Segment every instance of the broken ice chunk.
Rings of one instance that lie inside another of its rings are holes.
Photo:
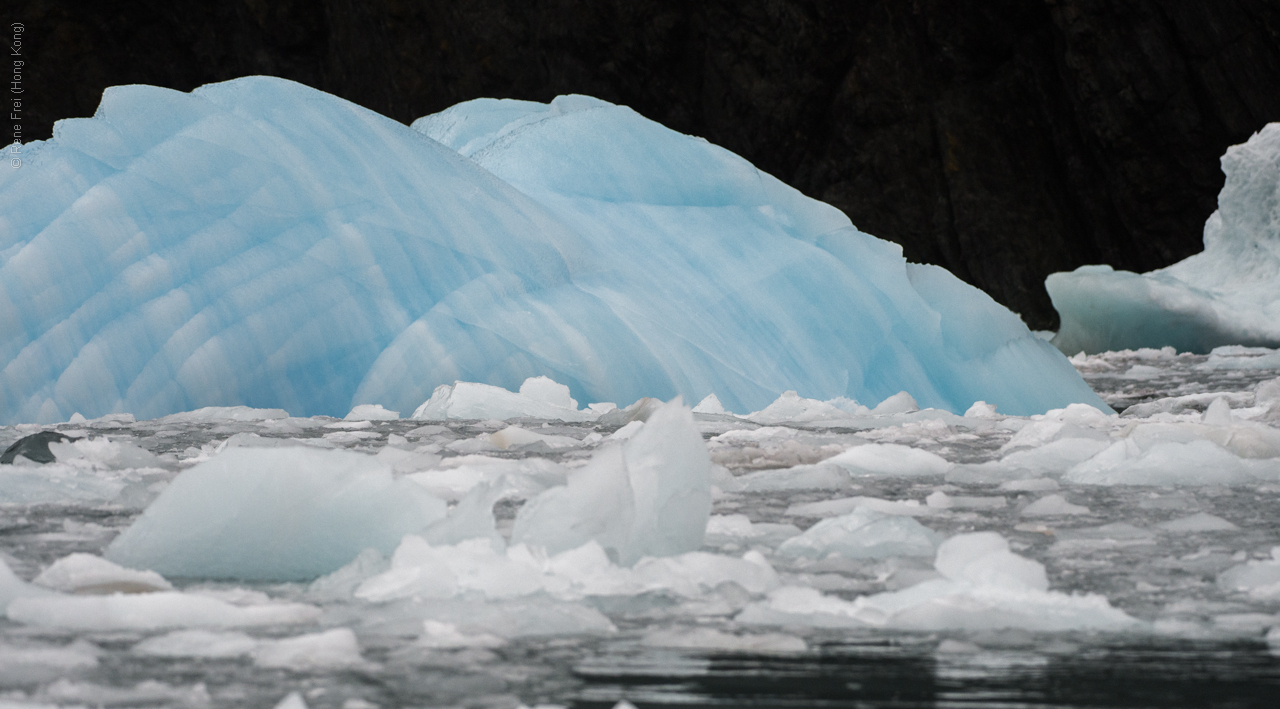
[[[391,411],[378,404],[364,404],[353,407],[351,410],[343,419],[347,421],[370,421],[397,420],[401,417],[398,411]]]
[[[736,618],[739,623],[777,625],[809,625],[817,627],[850,627],[867,626],[934,631],[943,630],[985,630],[1013,628],[1052,632],[1070,630],[1120,630],[1135,627],[1137,621],[1113,607],[1100,595],[1070,595],[1049,591],[1043,565],[1010,552],[1006,539],[991,531],[953,536],[939,546],[934,566],[945,578],[926,581],[902,590],[861,597],[852,602],[820,593],[817,589],[786,586],[769,593],[765,600],[748,605]]]
[[[701,546],[710,512],[710,461],[706,446],[693,421],[691,412],[677,399],[658,408],[633,438],[620,445],[602,447],[588,465],[570,472],[566,486],[553,488],[532,499],[519,511],[512,530],[512,542],[539,546],[554,554],[596,540],[621,563],[630,565],[642,556],[664,556],[693,550]]]
[[[713,392],[703,398],[692,410],[693,413],[698,414],[724,415],[727,413],[722,404]]]
[[[579,411],[575,400],[570,397],[569,388],[543,376],[528,378],[517,393],[492,385],[469,382],[456,382],[452,385],[440,385],[434,391],[431,397],[414,411],[412,419],[424,420],[473,419],[507,419],[525,417],[570,421],[594,421],[600,414],[591,410]]]
[[[820,465],[837,467],[856,477],[862,476],[922,477],[945,474],[953,465],[936,454],[907,446],[889,443],[873,443],[853,447],[838,455],[824,461]]]
[[[257,647],[258,641],[243,632],[230,632],[195,629],[193,630],[179,630],[145,640],[134,646],[131,651],[135,654],[160,657],[231,658],[247,655]]]
[[[1272,549],[1272,559],[1260,561],[1252,560],[1230,568],[1220,574],[1217,578],[1217,585],[1224,590],[1248,592],[1251,596],[1262,599],[1271,599],[1280,597],[1280,547],[1276,547]]]
[[[125,568],[100,557],[83,553],[75,553],[58,560],[34,579],[32,583],[47,588],[70,593],[84,594],[138,593],[173,590],[172,585],[156,572],[147,570],[141,571]]]
[[[933,556],[942,536],[909,517],[887,514],[859,506],[851,513],[838,517],[822,520],[800,535],[787,540],[778,549],[779,554],[821,559],[833,554],[850,558],[872,559],[896,556]]]
[[[294,603],[271,603],[242,606],[207,596],[166,591],[146,594],[118,594],[106,596],[46,596],[18,598],[9,604],[8,619],[24,624],[78,631],[152,630],[188,627],[225,628],[278,625],[311,622],[320,616],[320,609],[314,606]]]
[[[411,481],[393,479],[390,471],[374,457],[352,452],[308,448],[230,449],[181,473],[126,531],[106,549],[106,559],[134,568],[149,568],[171,577],[224,578],[266,580],[309,580],[340,568],[369,546],[390,555],[403,535],[418,532],[445,516],[445,504]]]
[[[280,639],[260,641],[251,652],[254,662],[261,667],[289,669],[296,672],[358,668],[369,664],[360,656],[358,640],[350,628],[335,628],[325,631]]]
[[[1192,440],[1188,442],[1155,442],[1144,448],[1131,437],[1117,441],[1093,457],[1073,467],[1064,474],[1063,480],[1076,483],[1102,485],[1228,485],[1245,483],[1256,479],[1237,456],[1208,440]]]
[[[1238,526],[1220,517],[1207,513],[1202,512],[1188,516],[1168,521],[1155,525],[1159,528],[1169,532],[1178,533],[1192,533],[1216,531],[1230,531],[1239,529]]]
[[[1061,494],[1050,494],[1029,504],[1020,511],[1020,515],[1029,517],[1071,515],[1085,515],[1090,514],[1089,507],[1077,505],[1068,502]]]

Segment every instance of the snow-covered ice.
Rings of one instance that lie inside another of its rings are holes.
[[[1051,274],[1045,284],[1061,319],[1061,328],[1052,342],[1066,353],[1165,347],[1202,353],[1223,345],[1280,346],[1280,123],[1272,122],[1243,144],[1230,147],[1220,161],[1227,180],[1218,197],[1218,208],[1204,224],[1204,251],[1173,265],[1144,274],[1113,270],[1110,266],[1084,266],[1072,272]],[[1267,368],[1280,366],[1280,358],[1266,364]]]

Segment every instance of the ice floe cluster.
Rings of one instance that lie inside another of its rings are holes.
[[[1076,366],[1121,413],[1078,404],[1023,418],[978,401],[963,415],[924,407],[902,393],[869,407],[848,399],[811,400],[790,392],[751,415],[728,414],[713,396],[690,408],[677,400],[579,406],[562,384],[535,377],[514,391],[464,381],[441,387],[408,418],[379,407],[358,407],[342,420],[239,407],[198,410],[140,422],[125,414],[48,426],[0,427],[0,443],[15,450],[13,463],[0,466],[0,493],[9,527],[0,568],[0,599],[10,623],[0,634],[0,658],[15,658],[0,674],[0,687],[21,702],[67,705],[106,695],[119,702],[233,706],[250,694],[266,704],[281,700],[260,689],[267,673],[333,686],[327,698],[292,695],[296,705],[370,706],[383,699],[359,676],[398,686],[429,665],[461,678],[416,695],[451,702],[488,681],[490,695],[546,696],[512,649],[552,638],[576,658],[610,647],[632,652],[803,654],[840,637],[931,634],[941,653],[975,652],[996,633],[1018,632],[1070,637],[1280,638],[1280,402],[1280,370],[1238,365],[1274,356],[1272,351],[1231,349],[1204,356],[1146,349],[1076,358]],[[164,668],[214,667],[201,683],[174,684]],[[122,665],[156,670],[113,674]]]

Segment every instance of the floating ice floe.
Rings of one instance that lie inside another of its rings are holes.
[[[399,412],[389,410],[377,404],[363,404],[355,407],[343,418],[347,421],[374,421],[399,420]]]
[[[739,544],[743,543],[760,542],[775,545],[782,541],[801,534],[801,530],[793,524],[767,523],[754,523],[744,514],[731,514],[729,515],[713,515],[709,518],[706,530],[705,544],[710,545]]]
[[[1071,503],[1060,494],[1051,494],[1040,498],[1024,507],[1018,514],[1029,517],[1041,517],[1071,515],[1086,515],[1091,513],[1088,507]]]
[[[1229,591],[1245,592],[1254,597],[1268,600],[1280,598],[1280,547],[1274,547],[1271,551],[1271,559],[1263,560],[1252,560],[1226,570],[1217,577],[1217,585]]]
[[[77,681],[67,678],[61,678],[46,687],[34,698],[41,703],[35,705],[20,703],[17,707],[36,709],[52,709],[64,707],[97,706],[137,706],[206,707],[214,701],[202,682],[187,686],[177,686],[155,680],[145,680],[128,687],[118,687],[86,681]]]
[[[10,620],[29,625],[76,631],[152,630],[195,627],[224,628],[285,625],[314,622],[320,615],[320,609],[312,605],[293,603],[262,603],[247,605],[235,604],[210,596],[172,591],[150,593],[74,596],[55,595],[19,597],[8,604],[7,615]]]
[[[445,504],[409,480],[393,480],[391,472],[372,455],[296,447],[256,449],[231,448],[179,475],[125,532],[115,539],[106,551],[106,558],[126,566],[155,570],[165,576],[273,580],[309,580],[339,568],[369,546],[390,554],[404,534],[418,532],[445,517]]]
[[[153,636],[133,646],[131,650],[134,654],[157,657],[218,659],[233,658],[248,655],[258,646],[259,641],[245,633],[237,631],[222,631],[199,629],[175,630],[162,635]]]
[[[550,487],[563,484],[568,471],[564,466],[543,458],[506,459],[474,454],[442,458],[417,457],[426,469],[411,473],[406,465],[396,464],[398,471],[407,473],[406,478],[416,483],[435,496],[451,502],[458,501],[478,486],[505,484],[517,489],[530,497]]]
[[[185,424],[201,422],[234,421],[247,422],[257,422],[288,418],[290,414],[282,409],[262,409],[245,406],[220,406],[200,408],[192,411],[176,413],[161,417],[156,421],[166,424]]]
[[[1012,553],[1005,538],[990,531],[953,536],[938,547],[934,566],[944,578],[925,581],[903,590],[860,597],[849,602],[807,587],[785,586],[770,593],[767,599],[748,606],[736,618],[740,623],[769,625],[835,627],[875,627],[920,630],[980,630],[1014,628],[1043,631],[1084,630],[1117,630],[1135,627],[1139,623],[1097,595],[1070,595],[1049,590],[1043,565]]]
[[[1280,346],[1280,212],[1275,207],[1280,198],[1280,123],[1269,124],[1243,144],[1230,147],[1221,159],[1226,180],[1218,198],[1218,207],[1204,226],[1204,251],[1171,266],[1145,274],[1117,271],[1108,266],[1084,266],[1073,272],[1051,274],[1045,285],[1061,318],[1061,328],[1052,342],[1066,353],[1172,346],[1181,351],[1206,352],[1220,345],[1253,345]],[[1280,358],[1274,358],[1264,366],[1280,367]]]
[[[148,657],[219,659],[250,657],[257,666],[286,669],[297,672],[363,669],[372,666],[361,655],[357,638],[349,628],[335,628],[330,630],[277,639],[259,639],[242,632],[195,629],[174,631],[147,639],[135,645],[131,651],[135,654]]]
[[[496,386],[466,382],[456,382],[452,385],[442,385],[436,388],[431,397],[414,411],[412,418],[422,420],[469,419],[496,420],[525,417],[570,421],[586,421],[598,418],[600,411],[578,410],[577,401],[570,397],[570,388],[543,376],[526,379],[516,394]]]
[[[114,593],[145,593],[174,590],[172,585],[159,574],[153,571],[128,569],[97,556],[83,553],[76,553],[62,558],[40,573],[33,581],[35,585],[67,593],[104,595]]]
[[[352,591],[355,598],[380,604],[405,599],[427,599],[442,600],[476,598],[499,601],[546,594],[564,600],[576,600],[591,596],[630,596],[653,591],[688,597],[698,597],[724,583],[733,582],[750,593],[761,594],[779,586],[777,574],[758,552],[749,552],[741,558],[695,551],[668,557],[645,557],[630,567],[618,566],[605,553],[604,549],[594,541],[552,556],[520,544],[499,552],[485,539],[475,539],[448,546],[432,546],[420,537],[408,536],[393,555],[389,569],[364,580]]]
[[[1145,445],[1131,437],[1117,441],[1105,450],[1068,470],[1062,477],[1068,482],[1101,485],[1228,485],[1248,482],[1256,479],[1240,458],[1216,444],[1203,439],[1184,442],[1156,440]]]
[[[838,490],[851,488],[856,478],[893,477],[923,477],[942,476],[954,466],[934,453],[898,444],[869,443],[852,447],[841,453],[816,464],[794,466],[788,469],[768,470],[740,477],[743,491],[818,489]]]
[[[858,507],[848,514],[822,520],[798,536],[788,539],[778,547],[778,554],[821,559],[832,554],[849,558],[875,559],[897,556],[919,556],[932,557],[942,537],[910,517],[883,513],[864,507]]]
[[[829,517],[848,514],[859,508],[863,508],[887,514],[916,517],[935,515],[939,510],[922,504],[917,500],[891,500],[861,496],[854,496],[807,503],[802,503],[789,506],[786,511],[787,516],[808,517]]]
[[[1175,519],[1160,523],[1156,526],[1165,531],[1177,534],[1193,534],[1207,532],[1233,531],[1240,528],[1227,520],[1212,514],[1201,512],[1192,515]]]

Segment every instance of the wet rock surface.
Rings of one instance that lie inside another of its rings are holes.
[[[39,463],[47,463],[55,461],[55,457],[48,447],[50,443],[72,440],[65,435],[54,431],[42,431],[19,439],[9,446],[0,456],[0,464],[13,464],[19,455],[32,462]]]

